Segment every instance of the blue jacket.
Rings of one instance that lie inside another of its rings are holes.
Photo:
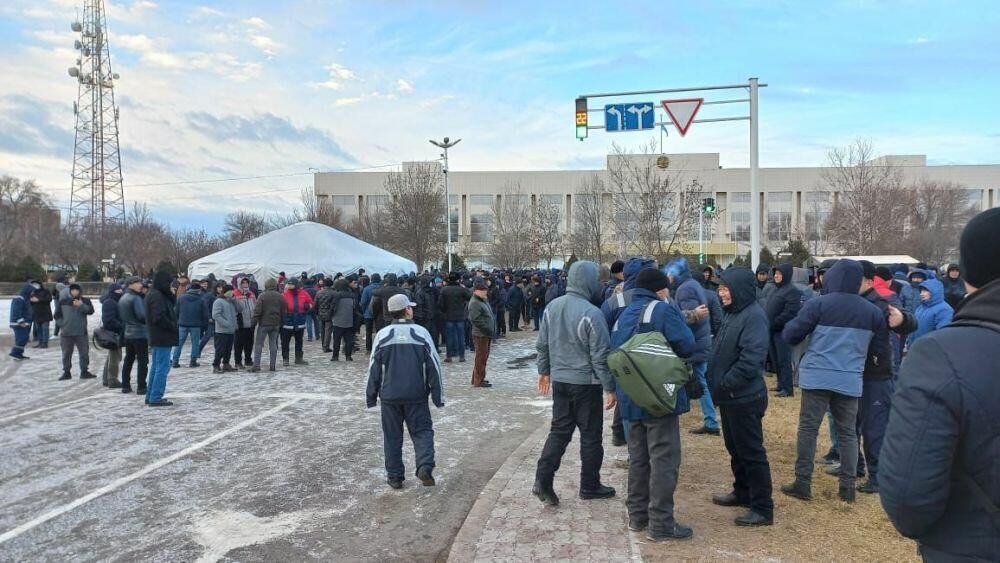
[[[1000,361],[1000,283],[994,280],[963,299],[955,313],[953,324],[921,338],[911,349],[902,364],[880,455],[879,480],[881,502],[892,523],[901,534],[917,541],[925,561],[1000,561],[1000,536],[983,503],[974,491],[978,487],[995,507],[1000,504],[1000,381],[996,369]],[[967,323],[988,323],[994,326],[963,326]]]
[[[902,273],[897,273],[894,276],[891,288],[895,291],[904,308],[910,313],[914,313],[919,300],[919,296],[908,280],[906,275]]]
[[[944,286],[938,279],[927,279],[919,285],[920,289],[926,289],[931,295],[928,301],[921,301],[916,307],[915,315],[917,320],[917,328],[910,337],[909,344],[912,345],[919,338],[945,326],[952,321],[953,313],[953,308],[944,301]]]
[[[655,260],[638,257],[632,257],[626,262],[623,272],[625,278],[622,284],[622,291],[611,295],[601,306],[602,313],[606,319],[609,330],[613,330],[616,321],[623,310],[631,301],[636,278],[638,274],[642,269],[649,268],[655,268],[656,264]]]
[[[379,331],[375,337],[375,344],[370,357],[366,396],[368,409],[374,407],[379,399],[386,404],[425,403],[429,395],[436,407],[444,406],[444,388],[440,361],[431,336],[425,328],[408,320],[398,320]]]
[[[373,320],[374,318],[373,314],[369,306],[374,292],[382,286],[381,282],[373,282],[364,288],[361,295],[361,308],[363,312],[365,320]]]
[[[631,302],[622,311],[617,321],[617,329],[611,333],[611,348],[615,349],[621,346],[635,334],[656,331],[661,332],[667,340],[675,354],[682,358],[689,358],[696,349],[695,338],[679,309],[671,302],[660,302],[655,305],[650,323],[642,326],[640,333],[640,326],[641,316],[650,301],[658,300],[656,294],[648,290],[635,288],[633,292]],[[616,392],[620,413],[623,420],[637,420],[649,418],[651,415],[638,406],[619,388]],[[674,414],[667,416],[676,416],[688,412],[690,408],[688,397],[682,387],[677,397],[677,402]]]
[[[13,298],[10,306],[9,327],[17,327],[23,324],[31,325],[33,319],[33,315],[30,298],[35,288],[27,282],[22,288],[18,295]]]
[[[191,287],[182,295],[177,298],[177,325],[181,327],[203,327],[208,325],[208,315],[205,307],[201,289],[197,287]]]
[[[767,356],[771,333],[767,317],[756,298],[756,280],[754,272],[746,268],[731,268],[721,273],[721,280],[729,289],[732,300],[729,306],[725,308],[725,316],[713,344],[711,357],[706,374],[708,385],[714,402],[721,405],[744,403],[767,398],[767,389],[763,378],[765,361]]]
[[[805,303],[796,318],[786,324],[781,336],[794,347],[811,335],[809,344],[799,366],[799,385],[803,390],[827,390],[853,397],[862,397],[862,376],[869,348],[875,335],[885,336],[885,319],[880,309],[858,294],[863,276],[862,265],[855,260],[841,259],[826,272],[824,279],[824,294]],[[880,349],[882,344],[874,343]]]
[[[524,294],[517,285],[509,285],[507,293],[506,308],[510,311],[520,311],[524,304],[525,299]]]
[[[692,278],[686,258],[675,258],[666,266],[666,271],[673,279],[671,290],[672,299],[682,311],[693,310],[702,305],[707,305],[707,300],[703,286]],[[695,323],[691,328],[696,340],[696,347],[694,353],[688,358],[690,362],[707,362],[712,343],[711,329],[709,319],[705,318]]]

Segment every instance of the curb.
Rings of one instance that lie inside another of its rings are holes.
[[[515,449],[486,485],[471,509],[453,541],[448,557],[447,562],[463,563],[475,560],[478,540],[488,521],[501,492],[506,489],[516,471],[540,441],[546,437],[552,421],[547,420]]]

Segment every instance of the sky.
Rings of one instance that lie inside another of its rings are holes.
[[[582,94],[744,83],[751,76],[769,85],[760,91],[760,162],[763,167],[823,165],[827,150],[861,137],[870,139],[879,154],[927,154],[929,164],[1000,164],[1000,13],[992,2],[834,0],[823,2],[760,0],[700,2],[482,1],[478,0],[404,1],[251,0],[216,2],[180,0],[106,0],[113,71],[122,75],[116,86],[126,200],[148,203],[156,217],[175,226],[220,232],[225,214],[242,209],[281,214],[293,208],[314,170],[390,170],[401,162],[434,159],[440,152],[426,141],[447,136],[464,140],[450,152],[452,170],[601,169],[613,142],[630,149],[661,138],[660,134],[592,132],[584,143],[574,139],[574,98]],[[0,174],[36,179],[59,205],[68,207],[77,83],[66,74],[76,57],[70,25],[84,0],[3,0],[0,15]],[[672,130],[662,140],[664,153],[719,152],[724,167],[748,165],[746,122],[695,124],[684,138]],[[747,112],[744,104],[703,106],[698,118],[737,116]],[[708,100],[743,98],[742,89],[706,94]],[[655,95],[590,102],[657,101],[666,96]],[[249,176],[280,176],[250,180],[231,180]]]

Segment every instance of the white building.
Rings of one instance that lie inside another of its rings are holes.
[[[555,171],[451,171],[449,175],[452,233],[460,254],[472,263],[489,261],[487,242],[492,240],[492,203],[516,183],[533,201],[542,201],[559,206],[562,211],[561,229],[565,234],[573,229],[573,197],[581,183],[594,174],[607,174],[607,170],[559,170]],[[824,186],[822,167],[760,168],[761,242],[776,251],[793,238],[803,238],[802,233],[814,233],[814,254],[831,250],[815,246],[822,244],[822,226],[837,195]],[[721,168],[719,153],[669,155],[669,173],[680,174],[685,182],[697,178],[709,194],[715,197],[717,210],[709,231],[704,235],[705,251],[714,261],[725,264],[749,251],[750,212],[749,168]],[[950,183],[963,190],[970,205],[980,209],[1000,206],[1000,165],[951,165],[927,166],[925,155],[891,155],[878,160],[901,169],[906,185],[923,180]],[[329,197],[348,219],[356,218],[366,205],[375,205],[386,198],[383,187],[388,172],[334,172],[315,174],[315,192],[319,198]],[[698,253],[697,227],[690,238],[680,246],[683,252]]]

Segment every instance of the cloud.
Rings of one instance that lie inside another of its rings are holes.
[[[222,17],[226,14],[220,10],[211,7],[205,6],[199,6],[194,12],[195,17]]]
[[[144,34],[133,35],[125,34],[118,36],[115,40],[116,46],[143,54],[154,51],[154,47],[153,40],[148,36]]]
[[[277,141],[310,146],[329,156],[336,157],[347,163],[356,163],[355,158],[345,151],[327,132],[312,126],[297,126],[288,119],[267,113],[250,116],[233,115],[217,116],[204,112],[192,112],[185,115],[188,124],[195,130],[216,142],[238,142],[261,143],[275,146]]]
[[[40,30],[32,32],[31,36],[44,43],[56,45],[73,45],[74,40],[80,39],[78,35],[72,31],[58,32],[50,30]]]
[[[269,57],[273,57],[281,45],[269,37],[262,35],[258,35],[250,34],[248,38],[249,43],[260,50]]]
[[[265,30],[270,29],[271,26],[263,19],[257,16],[253,17],[242,20],[242,24],[243,23],[247,25],[261,30]]]
[[[412,83],[406,80],[402,79],[398,79],[396,82],[396,87],[397,91],[404,93],[408,93],[413,91],[414,87]]]
[[[18,95],[0,96],[0,129],[6,133],[0,136],[0,151],[12,154],[54,156],[68,158],[71,154],[73,143],[73,115],[63,107],[65,115],[58,117],[54,113],[55,105],[30,96]]]
[[[912,45],[925,44],[930,42],[931,40],[926,37],[921,36],[919,37],[913,38],[907,41],[908,44]]]
[[[354,71],[344,66],[337,63],[332,63],[323,68],[328,72],[328,79],[322,82],[310,82],[308,85],[315,89],[322,88],[337,91],[343,89],[343,81],[355,81],[359,80]]]
[[[364,96],[355,97],[341,98],[336,99],[333,104],[336,107],[344,107],[358,104],[364,100]]]
[[[108,19],[123,21],[129,23],[148,23],[149,13],[159,7],[156,3],[150,0],[135,0],[131,4],[127,4],[115,2],[108,3],[106,6]]]

